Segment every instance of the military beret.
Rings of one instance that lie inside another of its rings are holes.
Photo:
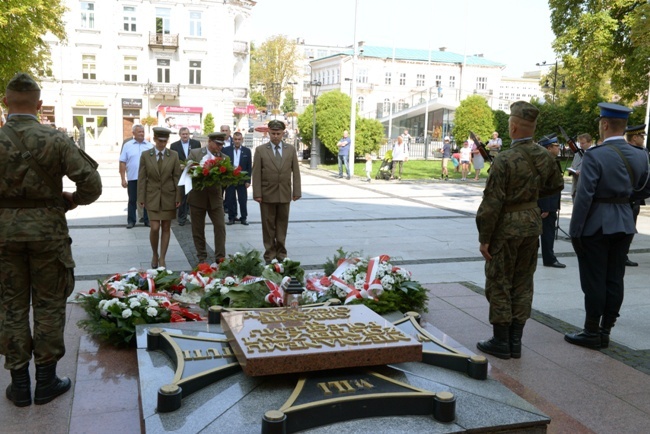
[[[626,128],[625,133],[632,135],[645,135],[646,125],[647,124],[641,124],[643,125],[630,126]]]
[[[209,140],[222,145],[225,143],[226,135],[227,134],[219,132],[215,132],[208,135]]]
[[[518,117],[531,122],[535,122],[539,114],[539,110],[533,105],[527,102],[523,101],[517,101],[510,106],[510,115],[513,116]]]
[[[546,147],[550,146],[550,145],[558,142],[557,134],[551,134],[541,138],[538,142],[538,144],[546,148]]]
[[[171,130],[161,127],[155,127],[154,126],[153,131],[154,138],[164,139],[168,139],[171,133]]]
[[[600,109],[600,118],[614,118],[627,119],[632,111],[630,108],[620,105],[612,103],[599,103],[598,106]]]
[[[271,130],[285,130],[286,127],[284,123],[278,120],[271,120],[268,124],[268,128]]]
[[[8,91],[26,92],[29,91],[40,91],[41,89],[31,76],[25,73],[17,73],[9,82],[6,89]]]

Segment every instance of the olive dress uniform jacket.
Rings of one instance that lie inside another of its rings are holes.
[[[223,197],[222,188],[219,186],[211,186],[202,190],[192,189],[188,196],[188,201],[189,205],[203,209],[214,209],[223,207]],[[205,148],[201,148],[199,149],[193,149],[187,158],[198,163],[210,152]],[[218,156],[220,156],[227,159],[228,157],[221,152]]]
[[[169,149],[163,149],[163,157],[162,170],[158,170],[158,151],[155,147],[142,153],[140,158],[139,169],[137,203],[144,203],[147,210],[155,212],[176,210],[176,203],[181,201],[182,193],[178,185],[181,173],[179,158],[177,152]]]
[[[260,146],[255,150],[252,176],[253,194],[254,199],[261,198],[264,203],[287,203],[291,202],[293,197],[301,197],[301,184],[299,164],[295,148],[282,142],[280,144],[282,151],[282,161],[279,165],[275,155],[274,145],[270,142]]]

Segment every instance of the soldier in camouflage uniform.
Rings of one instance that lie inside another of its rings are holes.
[[[533,293],[533,276],[536,269],[539,237],[542,231],[542,222],[540,210],[537,205],[538,198],[558,193],[563,189],[563,178],[550,154],[532,140],[539,110],[528,102],[518,101],[512,105],[509,120],[509,134],[512,140],[511,148],[496,155],[492,164],[481,204],[478,210],[476,219],[479,235],[480,251],[486,260],[485,270],[486,278],[485,293],[490,305],[489,320],[493,327],[493,337],[477,344],[479,350],[503,359],[521,357],[521,339],[525,322],[530,316]]]
[[[9,110],[7,123],[0,132],[0,353],[5,355],[5,368],[11,371],[12,382],[6,390],[6,396],[17,406],[26,406],[32,403],[29,363],[33,355],[36,366],[36,385],[34,399],[35,404],[45,404],[70,389],[71,380],[56,376],[56,363],[65,355],[64,334],[66,301],[74,286],[74,265],[65,212],[79,205],[90,204],[101,195],[102,187],[96,163],[73,143],[64,133],[38,122],[37,113],[41,106],[39,86],[26,74],[18,74],[8,84],[4,101]],[[63,192],[62,176],[66,176],[76,184],[75,193]],[[33,337],[30,328],[30,301],[32,306],[34,327]],[[20,150],[20,142],[27,149],[28,155]],[[40,169],[27,161],[30,157]]]

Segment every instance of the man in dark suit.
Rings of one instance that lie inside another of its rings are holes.
[[[180,140],[175,142],[170,145],[170,149],[178,153],[179,160],[181,161],[181,165],[183,165],[192,149],[202,148],[200,142],[190,138],[190,132],[187,127],[183,127],[179,130]],[[189,209],[189,206],[187,202],[187,196],[184,191],[184,187],[182,187],[182,197],[181,204],[177,210],[178,224],[181,226],[185,225],[187,221],[187,217]]]
[[[565,341],[592,349],[606,348],[609,344],[610,331],[619,315],[624,295],[625,260],[633,236],[636,231],[630,200],[647,197],[647,185],[648,167],[646,151],[629,145],[623,137],[631,109],[617,104],[600,103],[599,136],[603,139],[603,143],[586,151],[583,158],[579,182],[577,188],[569,231],[578,260],[581,285],[585,303],[585,322],[583,331],[565,334]]]
[[[294,147],[282,142],[285,125],[281,121],[273,120],[268,123],[270,138],[270,142],[256,148],[254,158],[252,179],[253,187],[253,197],[260,205],[264,248],[265,246],[264,258],[267,264],[274,259],[281,261],[288,256],[285,245],[291,200],[295,201],[301,198],[301,183],[299,165],[296,151]]]
[[[218,262],[225,257],[225,249],[226,231],[225,231],[222,189],[220,186],[211,186],[202,190],[192,189],[188,196],[188,201],[190,208],[192,234],[199,262],[206,262],[207,254],[205,234],[205,217],[207,213],[214,226],[214,240],[215,262]],[[218,157],[229,158],[221,153],[225,136],[221,133],[210,133],[207,147],[191,150],[188,158],[201,164],[209,158]]]
[[[226,188],[225,199],[225,207],[228,211],[229,219],[226,224],[231,225],[235,223],[237,215],[237,202],[238,202],[241,216],[240,221],[242,225],[248,225],[247,218],[247,189],[250,185],[250,180],[242,183],[236,186],[233,185]],[[224,149],[223,153],[229,157],[234,167],[239,166],[244,171],[250,175],[252,171],[252,155],[250,149],[242,146],[243,140],[243,135],[239,132],[235,132],[233,136],[233,146]]]
[[[538,199],[538,205],[541,211],[542,223],[541,246],[543,265],[547,267],[560,268],[566,268],[565,264],[560,263],[554,253],[554,243],[556,231],[556,224],[558,216],[558,211],[560,207],[561,192],[549,196]],[[552,134],[544,137],[537,143],[543,147],[546,148],[557,164],[559,173],[563,172],[557,158],[560,151],[558,140],[556,134]]]

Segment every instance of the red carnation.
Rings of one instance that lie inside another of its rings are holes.
[[[210,170],[208,168],[204,168],[203,171],[203,175],[205,176],[209,176]]]
[[[220,173],[225,173],[227,170],[228,169],[224,166],[220,166],[219,169]]]
[[[238,167],[234,169],[233,174],[235,176],[239,176],[242,170],[240,166],[238,166]]]

